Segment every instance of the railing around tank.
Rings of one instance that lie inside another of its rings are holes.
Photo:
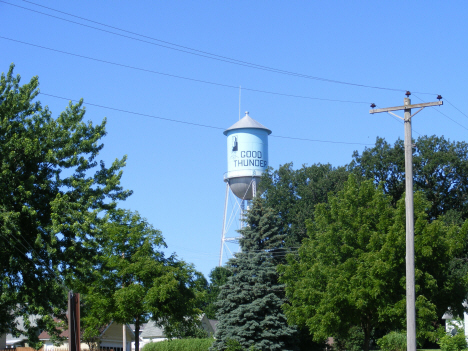
[[[238,171],[235,171],[225,172],[223,176],[224,181],[228,181],[226,180],[232,178],[247,177],[255,177],[259,178],[262,176],[263,172],[256,170],[242,170]]]

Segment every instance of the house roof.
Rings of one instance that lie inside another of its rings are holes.
[[[6,336],[6,343],[9,344],[14,344],[22,341],[27,339],[27,336],[26,336],[22,334],[17,337],[13,336],[11,333],[7,333]],[[26,330],[24,326],[24,321],[23,316],[19,316],[15,318],[15,322],[19,331],[23,332],[27,331]],[[32,315],[28,317],[28,318],[32,326],[36,326],[36,320],[40,317],[37,315]]]
[[[39,340],[49,340],[51,338],[50,334],[46,331],[42,331],[38,336]],[[68,329],[63,331],[62,332],[60,335],[62,337],[69,338],[69,331]]]
[[[208,319],[209,322],[211,326],[215,333],[216,333],[216,328],[219,321],[217,320],[212,319]]]
[[[164,333],[164,329],[160,327],[158,327],[154,321],[151,320],[147,323],[146,323],[145,327],[142,333],[140,334],[140,338],[145,338],[149,339],[154,338],[158,338],[165,337]]]
[[[142,323],[141,325],[140,323],[140,333],[145,329],[146,323]],[[135,332],[135,324],[129,324],[129,325],[133,332]]]
[[[100,328],[100,337],[102,337],[108,329],[114,322],[112,320],[111,322],[107,324]],[[39,340],[50,340],[50,335],[47,331],[43,331],[39,336]],[[60,335],[60,336],[65,338],[68,339],[69,337],[69,332],[68,327],[67,329],[63,331]],[[129,325],[127,325],[127,329],[130,329],[132,335],[134,338],[134,333],[131,329]],[[83,333],[84,329],[81,329],[81,333]]]

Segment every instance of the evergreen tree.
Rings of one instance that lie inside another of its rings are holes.
[[[256,198],[253,203],[252,209],[248,212],[246,222],[247,226],[240,231],[242,237],[240,244],[242,252],[238,254],[228,262],[227,267],[231,269],[232,275],[221,290],[218,300],[218,315],[219,322],[212,350],[226,350],[228,343],[232,340],[239,342],[242,347],[257,350],[293,350],[296,331],[293,327],[288,326],[286,318],[281,308],[285,301],[284,287],[278,283],[278,276],[276,270],[276,265],[284,260],[283,236],[279,235],[280,227],[279,219],[271,209],[265,208],[263,200]]]
[[[230,270],[223,266],[218,266],[213,269],[210,273],[210,283],[207,290],[206,301],[206,305],[203,310],[206,315],[208,319],[215,319],[217,312],[218,308],[216,304],[217,299],[220,292],[220,288],[227,283],[228,278],[232,275]]]

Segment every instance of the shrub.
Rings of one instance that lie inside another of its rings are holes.
[[[405,351],[407,347],[407,343],[406,334],[400,332],[392,331],[377,341],[377,345],[381,348],[382,351]]]
[[[453,335],[449,333],[443,333],[446,335],[444,335],[438,339],[438,343],[441,349],[441,351],[457,351],[466,350],[467,346],[467,343],[463,329],[461,329],[454,335]]]
[[[142,351],[207,351],[215,339],[210,338],[208,339],[177,339],[158,342],[154,342],[144,345]]]

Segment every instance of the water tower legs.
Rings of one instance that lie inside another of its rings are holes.
[[[222,231],[221,246],[220,251],[219,266],[222,266],[223,251],[225,239],[226,223],[227,209],[229,193],[229,182],[226,182],[225,204],[224,207],[223,226]]]

